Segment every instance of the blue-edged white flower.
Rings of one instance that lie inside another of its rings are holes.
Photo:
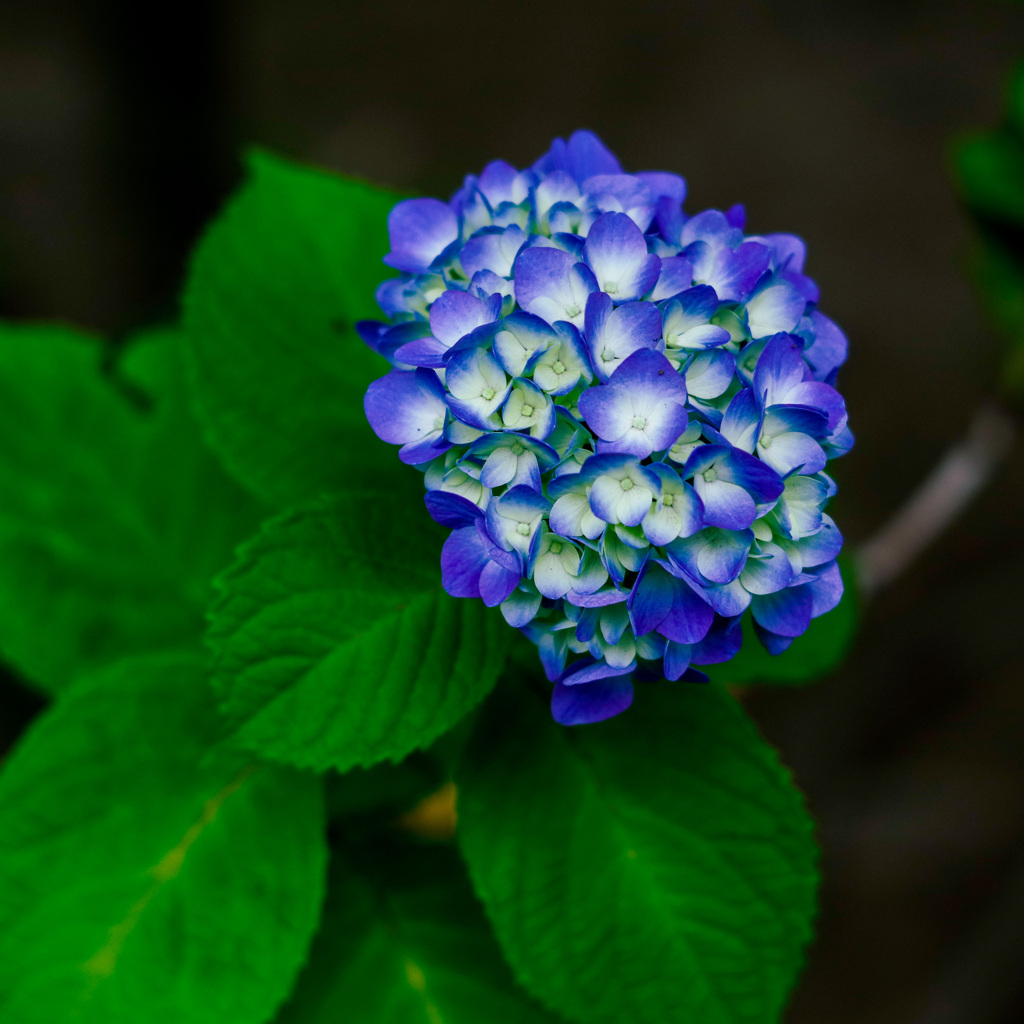
[[[743,207],[684,214],[684,179],[665,172],[627,173],[595,135],[579,131],[523,171],[498,160],[467,180],[451,200],[405,199],[389,215],[391,251],[384,261],[399,272],[376,292],[387,321],[359,323],[358,334],[394,368],[369,388],[364,408],[375,432],[425,473],[427,509],[450,533],[441,557],[443,586],[454,596],[483,599],[535,642],[553,690],[552,713],[564,725],[598,721],[630,706],[635,674],[698,681],[706,678],[695,666],[727,661],[740,649],[745,614],[769,652],[779,653],[842,598],[842,582],[835,563],[843,538],[824,508],[836,489],[825,465],[853,445],[844,403],[834,384],[848,347],[842,331],[818,309],[818,286],[804,273],[805,245],[789,234],[746,235]]]

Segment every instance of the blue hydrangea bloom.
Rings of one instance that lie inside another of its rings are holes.
[[[841,599],[843,585],[835,563],[843,538],[823,508],[836,489],[824,466],[852,446],[843,399],[833,385],[848,348],[842,331],[818,309],[818,286],[804,274],[805,245],[792,234],[745,235],[743,207],[684,215],[685,181],[663,171],[627,174],[595,135],[580,130],[522,172],[499,160],[468,179],[448,204],[432,198],[402,200],[389,215],[391,250],[384,262],[401,273],[381,285],[376,296],[387,320],[358,324],[361,337],[395,367],[368,389],[364,409],[375,432],[425,475],[427,509],[451,533],[442,551],[443,586],[453,596],[482,599],[535,642],[553,690],[552,712],[564,725],[602,720],[630,706],[634,678],[707,679],[695,666],[728,661],[742,645],[741,619],[749,611],[758,638],[776,655]]]

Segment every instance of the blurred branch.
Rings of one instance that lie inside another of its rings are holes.
[[[1012,415],[995,404],[986,404],[975,413],[964,439],[953,446],[903,507],[873,536],[861,545],[858,553],[859,583],[864,597],[870,597],[901,574],[908,565],[957,518],[989,481],[998,465],[1008,454],[1013,444],[1017,428]]]

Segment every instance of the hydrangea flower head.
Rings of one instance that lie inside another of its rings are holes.
[[[366,392],[365,411],[377,436],[400,447],[399,458],[424,472],[427,510],[451,532],[441,554],[443,586],[453,596],[482,599],[535,642],[553,690],[552,713],[563,725],[599,721],[629,707],[635,678],[705,681],[697,666],[730,660],[742,646],[741,619],[748,614],[766,650],[777,655],[841,599],[843,585],[835,562],[843,539],[824,508],[836,489],[824,466],[853,445],[844,404],[833,384],[848,349],[844,334],[818,308],[818,288],[804,273],[805,244],[792,234],[746,235],[743,207],[684,215],[684,179],[662,171],[627,174],[595,135],[580,130],[522,172],[498,160],[467,180],[447,204],[432,198],[402,200],[389,215],[391,250],[384,262],[401,273],[377,289],[385,320],[358,324],[363,340],[394,366]]]

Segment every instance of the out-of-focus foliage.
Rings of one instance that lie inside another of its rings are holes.
[[[1012,77],[1009,85],[1007,109],[1003,123],[994,129],[962,139],[954,147],[954,174],[962,197],[978,228],[978,241],[971,262],[972,277],[993,321],[1008,342],[1003,383],[1009,391],[1019,394],[1024,390],[1024,68],[1023,64]]]

